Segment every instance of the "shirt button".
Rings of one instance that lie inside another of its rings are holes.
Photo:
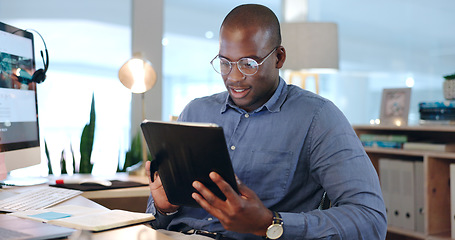
[[[230,148],[231,150],[235,150],[236,148],[233,144]]]
[[[249,114],[247,113],[243,116],[245,116],[245,118],[249,118]]]
[[[206,219],[209,221],[212,221],[214,219],[210,217],[211,218]]]

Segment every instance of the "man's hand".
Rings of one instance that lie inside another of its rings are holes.
[[[242,233],[252,233],[261,236],[265,236],[267,228],[272,222],[273,214],[270,210],[266,208],[255,193],[237,179],[238,187],[240,195],[236,193],[228,183],[218,174],[212,171],[209,176],[213,182],[217,185],[227,198],[225,202],[215,195],[199,181],[193,182],[193,186],[199,193],[193,193],[192,196],[204,209],[215,217],[219,219],[221,223],[226,230]]]
[[[174,212],[178,210],[180,206],[174,205],[170,203],[169,202],[163,187],[159,176],[157,172],[156,171],[153,175],[153,183],[151,180],[150,166],[151,162],[147,161],[145,165],[146,173],[146,174],[148,178],[150,190],[157,210],[162,213],[169,213]]]

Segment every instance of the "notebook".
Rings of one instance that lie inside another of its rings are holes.
[[[229,155],[224,135],[223,129],[215,124],[205,123],[171,122],[153,121],[145,120],[141,125],[144,136],[152,157],[151,168],[152,173],[158,171],[166,194],[170,203],[177,205],[181,205],[193,207],[201,207],[190,195],[196,191],[192,186],[192,182],[196,180],[200,181],[222,200],[227,199],[216,185],[209,177],[209,173],[213,171],[221,175],[232,187],[237,193],[238,190],[233,169]]]
[[[10,216],[5,214],[0,214],[0,238],[5,240],[10,239],[45,239],[62,238],[70,236],[75,230],[70,228],[55,226],[53,225],[27,219],[19,218],[14,216]]]

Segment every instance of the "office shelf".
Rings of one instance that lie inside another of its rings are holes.
[[[365,150],[370,158],[379,175],[379,159],[384,158],[395,159],[414,160],[423,161],[424,167],[424,221],[425,229],[423,233],[390,226],[388,228],[387,239],[394,240],[399,240],[403,239],[410,240],[418,239],[431,240],[446,240],[451,239],[451,227],[450,194],[450,174],[449,167],[451,163],[455,163],[455,152],[418,151],[398,149],[376,148],[365,147]],[[409,141],[418,141],[455,142],[455,126],[408,126],[404,127],[390,126],[382,126],[378,125],[370,126],[353,126],[358,136],[365,133],[372,134],[385,134],[406,135]]]

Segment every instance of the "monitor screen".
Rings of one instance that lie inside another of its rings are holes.
[[[36,85],[37,84],[31,81],[35,68],[33,36],[31,33],[0,22],[0,126],[0,164],[5,165],[0,167],[6,168],[7,172],[18,168],[22,168],[40,163],[40,143],[39,136]]]

